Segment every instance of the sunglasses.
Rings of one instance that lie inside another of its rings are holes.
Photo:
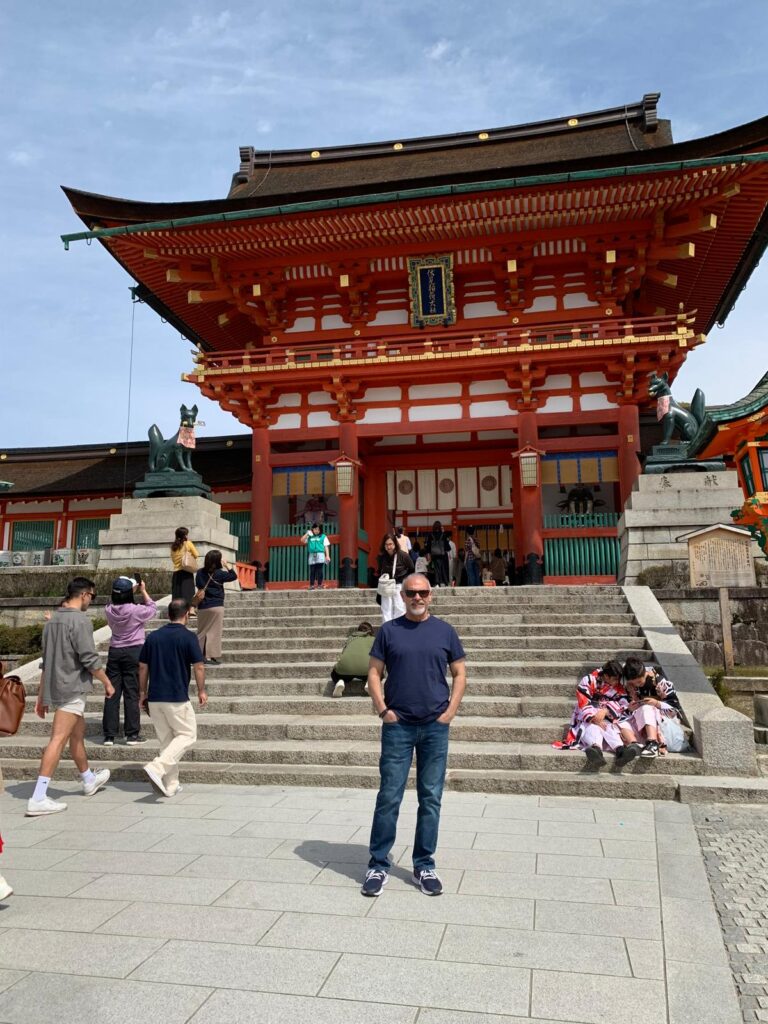
[[[406,589],[404,592],[406,597],[411,598],[419,597],[425,599],[430,596],[431,590],[418,590]]]

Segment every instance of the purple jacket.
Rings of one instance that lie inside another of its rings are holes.
[[[107,605],[105,609],[106,617],[113,633],[109,646],[116,648],[123,648],[143,645],[145,638],[144,624],[157,614],[157,605],[149,598],[146,603],[138,604]]]

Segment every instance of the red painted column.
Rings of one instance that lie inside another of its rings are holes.
[[[381,538],[389,528],[387,517],[386,475],[384,470],[374,462],[366,464],[363,530],[367,532],[371,549],[370,563],[372,558],[378,550]]]
[[[516,551],[520,552],[523,582],[527,584],[538,584],[543,582],[543,541],[542,534],[543,524],[540,487],[523,487],[520,481],[520,469],[519,460],[515,460],[515,467],[514,471],[517,476],[517,486],[514,490],[515,495],[519,494],[520,506],[519,513],[516,517]],[[518,414],[517,423],[519,449],[538,447],[538,434],[536,413],[532,411],[523,411]],[[520,536],[517,538],[518,528]]]
[[[269,560],[269,541],[272,505],[272,470],[270,458],[270,448],[269,431],[266,426],[254,426],[252,433],[251,524],[250,558],[265,563]]]
[[[66,547],[67,532],[68,526],[69,501],[64,498],[61,516],[58,523],[54,545],[57,549]]]
[[[351,560],[350,564],[355,567],[355,582],[356,578],[358,557],[358,521],[359,487],[357,466],[353,470],[353,493],[349,495],[339,495],[339,558],[340,574],[341,576],[345,557]],[[354,421],[341,421],[339,425],[339,449],[340,457],[346,457],[357,462],[358,456],[358,444],[357,427]]]
[[[623,508],[632,490],[634,483],[640,474],[641,468],[637,454],[640,448],[639,423],[639,414],[637,405],[627,405],[620,406],[618,418],[618,435],[619,439],[618,462],[621,509]]]

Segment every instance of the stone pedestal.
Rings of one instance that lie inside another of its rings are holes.
[[[634,584],[643,569],[660,565],[688,572],[688,547],[683,535],[699,528],[721,523],[732,524],[731,511],[741,506],[743,499],[736,472],[729,470],[716,472],[686,472],[643,474],[636,481],[618,524],[618,535],[621,549],[619,583]]]
[[[156,471],[148,471],[142,479],[136,485],[132,496],[137,498],[160,497],[178,497],[195,496],[210,498],[211,490],[204,482],[200,474],[193,470],[184,471],[167,469]]]
[[[229,523],[222,518],[219,504],[201,497],[178,497],[132,498],[123,500],[121,513],[111,516],[109,529],[100,532],[99,538],[101,546],[99,568],[116,569],[171,568],[170,549],[176,527],[188,527],[190,538],[202,558],[210,549],[219,549],[225,561],[235,563],[238,539],[229,532]]]

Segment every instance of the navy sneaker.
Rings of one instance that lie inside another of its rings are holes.
[[[431,896],[437,896],[442,894],[443,890],[442,882],[434,869],[416,869],[413,874],[415,882],[419,887],[422,893]]]
[[[591,746],[585,750],[586,759],[589,766],[593,768],[598,768],[606,764],[605,759],[601,749],[596,746]]]
[[[372,897],[376,897],[380,896],[389,878],[388,873],[381,869],[374,869],[368,869],[360,892],[365,896]]]
[[[622,768],[636,758],[640,754],[642,747],[639,743],[633,742],[627,746],[617,749],[615,759],[616,766]]]

